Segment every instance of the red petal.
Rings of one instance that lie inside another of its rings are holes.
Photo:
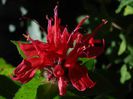
[[[35,74],[36,69],[31,66],[31,63],[26,60],[23,60],[19,66],[18,64],[18,66],[14,71],[15,76],[11,78],[14,80],[20,81],[21,83],[25,83],[32,79]]]
[[[88,88],[91,88],[96,84],[89,78],[87,70],[85,67],[80,67],[78,64],[72,68],[69,68],[69,78],[72,84],[77,90],[82,91],[83,91]]]
[[[38,55],[38,54],[33,45],[31,44],[23,43],[19,42],[19,45],[21,49],[27,57],[31,57],[37,55]]]
[[[63,44],[66,44],[68,40],[69,36],[69,34],[67,30],[67,28],[64,28],[61,38],[63,40],[61,40]]]
[[[54,35],[52,29],[52,19],[48,19],[48,23],[47,32],[48,30],[47,38],[47,42],[51,44],[52,43],[54,43],[53,39],[54,41]]]
[[[62,96],[65,95],[66,92],[67,82],[64,78],[65,77],[59,77],[58,82],[59,94],[60,95]]]
[[[73,67],[77,61],[78,57],[78,55],[77,48],[76,48],[72,50],[68,56],[67,55],[66,61],[64,66],[67,67]]]
[[[77,26],[74,31],[77,31],[85,21],[85,20],[89,18],[89,16],[87,16],[81,20]]]
[[[40,52],[43,51],[47,50],[48,49],[48,45],[44,43],[37,40],[33,40],[32,43],[27,44],[29,43],[23,43],[19,42],[19,45],[22,50],[27,57],[31,57],[39,55]]]
[[[102,54],[105,48],[105,43],[103,39],[101,44],[103,45],[101,46],[94,46],[86,48],[86,50],[82,53],[85,55],[82,56],[90,58],[95,58],[100,55],[101,55],[101,52]],[[99,41],[98,40],[98,42],[99,42]],[[84,54],[84,53],[85,53],[86,54]]]
[[[54,71],[53,72],[55,77],[60,77],[64,75],[64,71],[62,67],[60,66],[62,65],[57,65],[54,67]]]

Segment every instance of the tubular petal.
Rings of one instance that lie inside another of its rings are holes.
[[[67,82],[64,78],[65,77],[59,77],[58,82],[59,94],[59,95],[63,96],[66,92]]]

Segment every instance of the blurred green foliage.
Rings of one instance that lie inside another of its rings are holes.
[[[4,75],[5,76],[10,77],[13,73],[14,68],[9,64],[6,63],[4,59],[0,58],[0,75]]]
[[[125,17],[127,15],[133,14],[133,0],[120,0],[120,5],[118,6],[118,9],[116,10],[116,13],[119,13],[124,8],[124,11],[123,14]],[[125,8],[124,7],[125,7]]]

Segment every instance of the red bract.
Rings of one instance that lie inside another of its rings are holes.
[[[56,80],[58,82],[59,92],[60,95],[64,95],[66,92],[66,88],[68,84],[69,80],[72,84],[74,88],[75,87],[77,90],[82,91],[86,90],[87,88],[91,88],[96,84],[89,78],[87,68],[84,66],[79,64],[79,62],[78,57],[83,58],[81,57],[90,58],[95,58],[103,52],[104,48],[104,40],[95,40],[94,38],[95,34],[100,27],[104,24],[106,24],[106,20],[102,20],[102,24],[99,25],[91,34],[83,35],[78,31],[85,20],[89,18],[87,15],[77,26],[72,33],[67,32],[67,27],[64,27],[60,25],[61,20],[58,18],[57,7],[57,5],[54,10],[54,24],[52,24],[53,19],[51,17],[50,20],[47,16],[48,23],[47,34],[47,42],[43,42],[36,40],[31,39],[29,36],[24,35],[29,41],[30,39],[30,43],[24,43],[18,42],[19,45],[21,49],[24,53],[26,57],[27,58],[22,61],[22,63],[18,65],[14,72],[15,76],[12,79],[17,80],[21,82],[21,83],[25,83],[32,79],[35,74],[36,69],[37,70],[41,70],[46,78],[50,81],[54,81]],[[99,45],[101,46],[95,46],[97,45],[95,44]]]

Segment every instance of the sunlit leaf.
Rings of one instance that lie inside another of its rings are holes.
[[[124,7],[127,5],[132,4],[133,2],[133,0],[120,0],[120,4],[117,10],[116,9],[116,13],[119,13],[122,9]]]
[[[124,10],[124,16],[131,15],[133,14],[133,7],[131,6],[126,6],[126,8]]]
[[[0,58],[0,75],[3,75],[9,77],[12,75],[14,69],[11,65],[6,63],[4,59]]]
[[[79,61],[83,62],[81,64],[81,65],[85,65],[86,66],[88,70],[93,70],[96,62],[96,60],[91,58],[79,58]]]
[[[122,41],[119,48],[118,53],[118,55],[120,55],[124,53],[126,49],[126,40],[123,34],[120,34],[120,38]]]
[[[36,75],[31,81],[21,86],[21,87],[15,95],[13,99],[36,99],[37,91],[37,87],[38,89],[39,85],[41,85],[43,81],[43,78],[38,75]]]
[[[127,80],[131,79],[131,75],[129,71],[127,70],[127,66],[125,64],[121,67],[120,72],[121,76],[120,81],[122,84],[126,82]]]
[[[16,46],[18,51],[21,56],[21,57],[25,59],[27,57],[25,55],[19,46],[19,45],[17,41],[13,41],[11,40],[12,43]]]

